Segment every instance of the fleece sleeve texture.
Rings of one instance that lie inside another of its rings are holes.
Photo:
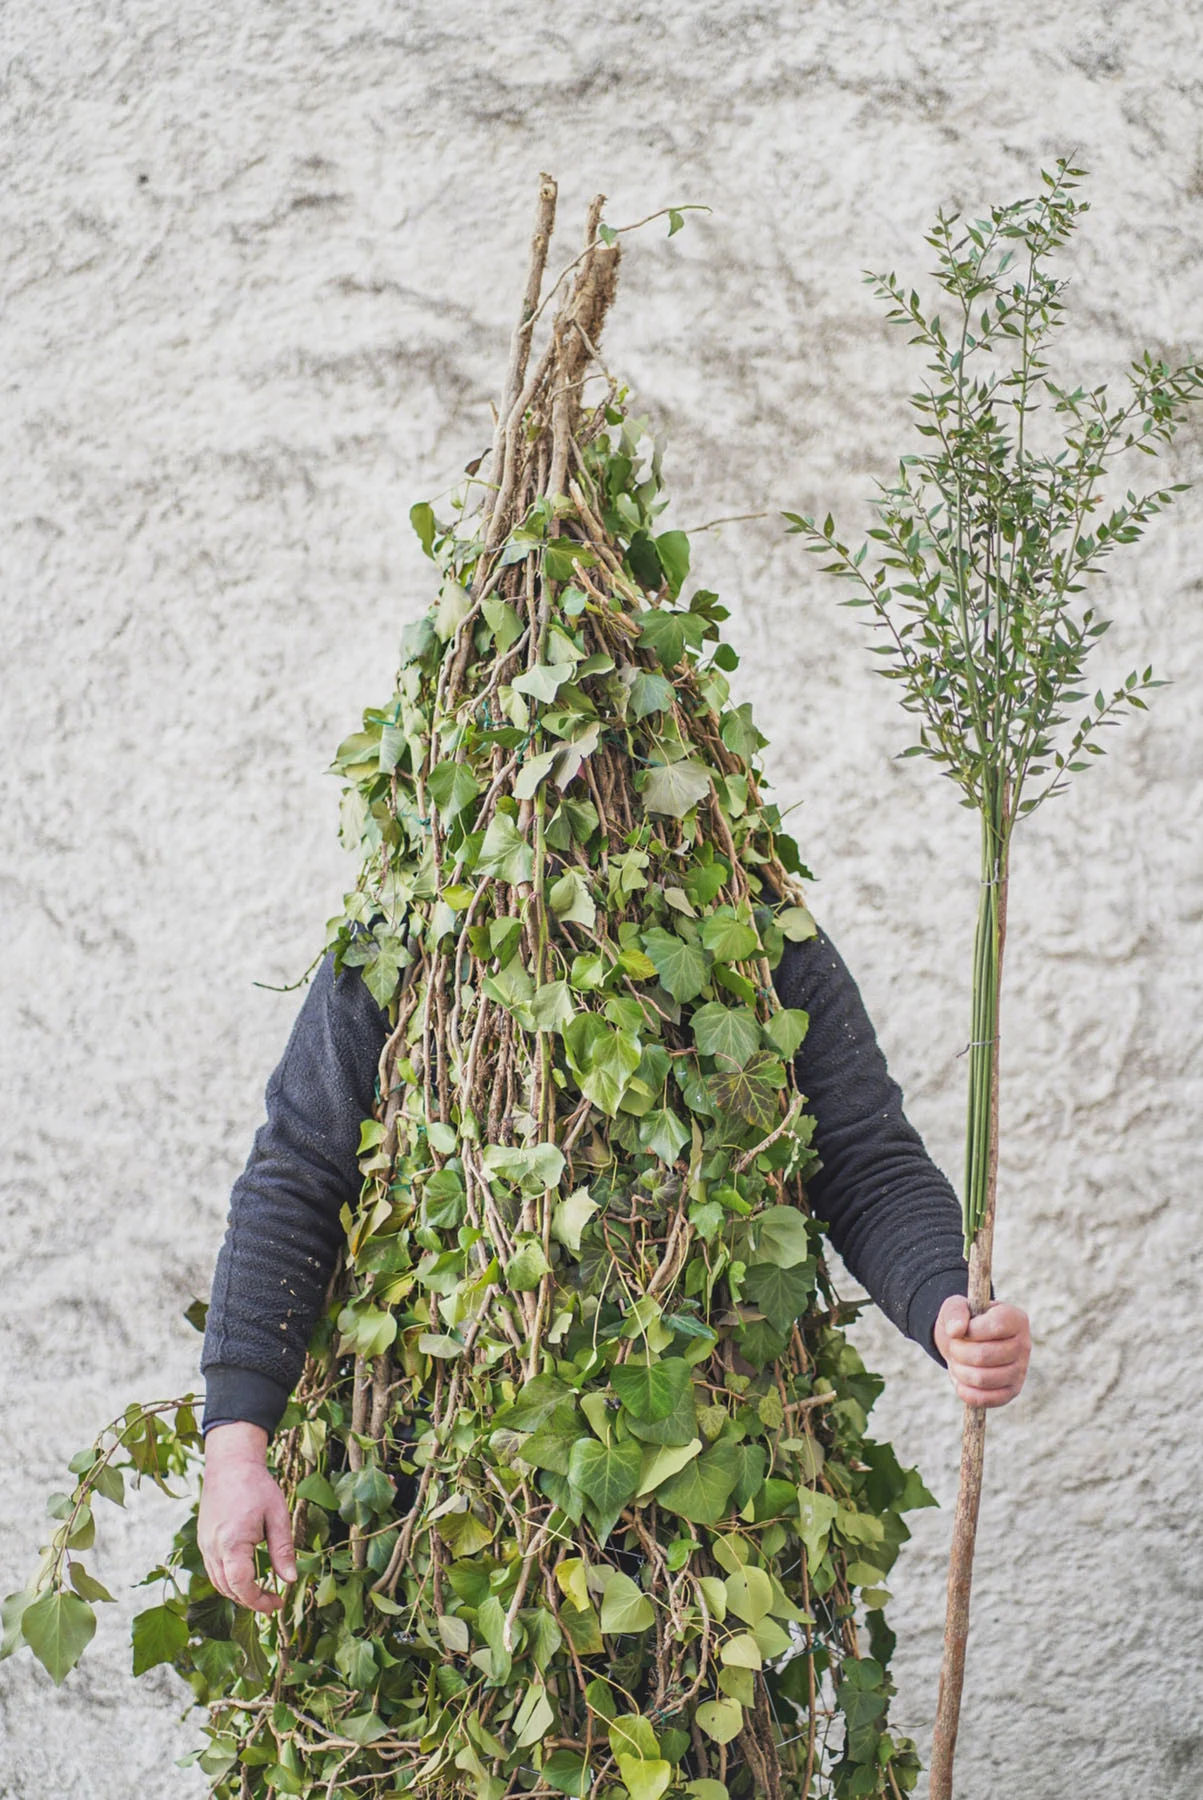
[[[848,1268],[890,1320],[943,1365],[932,1331],[943,1299],[968,1291],[960,1206],[947,1178],[934,1163],[903,1111],[901,1091],[890,1073],[856,983],[829,937],[821,929],[816,936],[785,951],[773,974],[781,1004],[804,1009],[810,1016],[809,1032],[795,1056],[795,1076],[817,1120],[814,1141],[823,1165],[807,1182],[808,1201]]]
[[[340,1210],[360,1192],[357,1154],[360,1122],[371,1113],[388,1021],[353,968],[335,978],[327,956],[311,985],[265,1097],[267,1116],[232,1192],[228,1221],[214,1276],[201,1365],[206,1381],[205,1428],[234,1419],[250,1420],[273,1433],[295,1384],[343,1241]],[[903,1114],[900,1091],[890,1075],[854,980],[823,932],[801,944],[788,943],[773,977],[781,1003],[808,1011],[811,1027],[794,1060],[799,1083],[818,1121],[814,1142],[824,1166],[808,1183],[809,1201],[847,1265],[896,1326],[938,1359],[931,1330],[944,1297],[967,1291],[959,1208],[954,1193]]]
[[[206,1382],[205,1426],[240,1418],[274,1431],[303,1365],[308,1340],[320,1313],[344,1236],[339,1210],[357,1198],[361,1183],[357,1162],[360,1123],[372,1113],[380,1054],[388,1032],[387,1019],[354,968],[334,977],[332,956],[327,955],[311,983],[280,1062],[269,1079],[265,1096],[267,1118],[256,1133],[249,1159],[232,1190],[226,1234],[216,1263],[201,1360]]]

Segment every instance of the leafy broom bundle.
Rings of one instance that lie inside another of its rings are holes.
[[[767,798],[750,704],[731,704],[720,601],[703,588],[682,599],[691,555],[684,533],[660,530],[660,464],[598,355],[621,248],[594,201],[581,253],[543,294],[557,188],[543,177],[528,281],[480,507],[411,514],[439,576],[437,601],[405,634],[395,694],[339,749],[345,839],[362,854],[360,880],[329,932],[337,967],[357,967],[391,1022],[339,1273],[269,1456],[293,1509],[299,1576],[282,1613],[259,1618],[214,1593],[199,1557],[193,1511],[160,1569],[165,1594],[134,1623],[135,1668],[172,1662],[210,1711],[207,1746],[196,1757],[219,1798],[598,1795],[605,1800],[807,1800],[813,1796],[900,1796],[918,1776],[913,1745],[888,1733],[887,1576],[924,1488],[865,1427],[880,1386],[845,1338],[803,1185],[816,1160],[793,1061],[808,1019],[778,1002],[771,975],[787,941],[812,935],[798,851]],[[75,1461],[76,1489],[51,1502],[57,1529],[31,1587],[8,1602],[6,1623],[61,1680],[87,1643],[104,1590],[83,1565],[96,1497],[120,1498],[123,1468],[165,1483],[199,1455],[191,1401],[132,1408]],[[554,296],[560,306],[537,353],[533,341]]]

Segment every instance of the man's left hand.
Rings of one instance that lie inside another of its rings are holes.
[[[966,1403],[983,1407],[999,1407],[1014,1398],[1023,1387],[1031,1352],[1031,1332],[1027,1314],[1020,1307],[993,1300],[985,1311],[973,1318],[966,1298],[954,1295],[943,1301],[934,1330],[935,1343],[946,1362],[957,1396]]]

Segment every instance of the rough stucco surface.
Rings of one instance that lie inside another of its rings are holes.
[[[1143,343],[1180,358],[1203,350],[1201,59],[1197,16],[1167,1],[1004,11],[992,4],[636,4],[612,15],[581,4],[166,5],[7,1],[0,18],[4,429],[0,451],[4,628],[2,793],[3,1413],[0,1508],[4,1592],[23,1581],[66,1459],[121,1405],[193,1385],[199,1342],[180,1315],[208,1281],[229,1194],[297,1000],[252,986],[298,977],[351,871],[335,841],[337,785],[321,772],[362,706],[387,694],[399,629],[430,597],[407,507],[446,488],[487,439],[540,167],[557,172],[573,244],[588,194],[604,189],[616,223],[686,199],[714,208],[668,244],[657,228],[632,241],[607,351],[668,443],[677,524],[783,506],[831,507],[851,525],[907,438],[904,396],[916,372],[859,279],[864,265],[923,271],[922,232],[939,204],[973,210],[1031,190],[1040,164],[1073,152],[1093,171],[1093,209],[1076,244],[1072,352],[1085,379],[1116,373]],[[1200,499],[1190,494],[1109,580],[1118,623],[1100,653],[1100,675],[1152,659],[1175,683],[1070,799],[1035,819],[1017,847],[1006,1016],[1000,1291],[1031,1309],[1037,1348],[1027,1393],[992,1424],[959,1782],[965,1800],[1196,1796],[1203,1773],[1199,1224],[1195,1149],[1200,1099]],[[856,970],[914,1117],[943,1166],[958,1174],[974,867],[973,822],[924,766],[890,760],[907,738],[891,687],[870,677],[861,629],[770,515],[697,540],[696,571],[732,605],[736,697],[754,700],[777,792],[818,875],[813,904]],[[194,1742],[175,1675],[128,1677],[128,1579],[169,1541],[173,1508],[152,1492],[105,1517],[95,1567],[124,1597],[62,1691],[25,1655],[0,1667],[0,1796],[159,1800],[203,1791],[171,1762]],[[939,1369],[869,1314],[858,1340],[889,1381],[878,1424],[950,1502],[959,1413]],[[919,1515],[895,1582],[900,1724],[928,1743],[940,1630],[948,1507]],[[1168,471],[1198,478],[1203,433],[1181,435]]]

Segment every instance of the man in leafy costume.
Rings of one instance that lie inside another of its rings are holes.
[[[724,607],[705,589],[683,601],[690,547],[682,532],[658,532],[660,469],[597,354],[619,251],[594,202],[582,253],[541,298],[556,190],[546,178],[482,512],[447,525],[419,506],[413,520],[441,574],[438,602],[406,633],[395,696],[340,748],[345,834],[363,849],[362,869],[267,1090],[267,1118],[234,1193],[205,1328],[205,1478],[199,1516],[174,1559],[190,1571],[189,1646],[174,1657],[215,1719],[205,1766],[219,1795],[564,1794],[638,1800],[901,1794],[917,1777],[912,1745],[889,1734],[885,1580],[923,1486],[864,1430],[879,1385],[844,1338],[816,1220],[889,1319],[950,1369],[962,1398],[996,1406],[1022,1385],[1029,1345],[1025,1315],[1002,1302],[970,1324],[958,1201],[907,1121],[852,976],[803,903],[799,852],[765,798],[750,704],[730,705]],[[542,352],[531,356],[536,324],[556,291],[564,295]],[[255,1559],[264,1538],[285,1594],[264,1587]]]

